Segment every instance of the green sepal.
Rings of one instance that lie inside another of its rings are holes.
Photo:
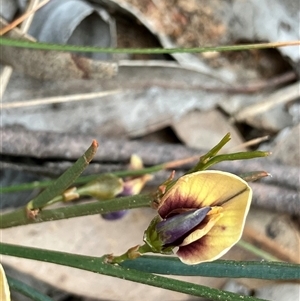
[[[169,255],[173,253],[172,251],[174,247],[174,246],[163,247],[163,242],[160,238],[157,231],[156,230],[156,224],[162,221],[161,217],[157,215],[150,223],[148,227],[144,233],[144,237],[143,238],[144,242],[148,245],[153,253],[157,253]]]
[[[103,174],[105,175],[101,175],[94,180],[88,183],[81,187],[80,188],[80,195],[86,195],[91,196],[99,200],[104,200],[113,198],[119,194],[123,191],[124,184],[121,178],[120,178],[113,174]]]

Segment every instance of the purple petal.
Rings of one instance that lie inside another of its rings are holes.
[[[122,218],[125,214],[126,216],[127,210],[121,210],[119,211],[113,212],[102,214],[101,215],[103,219],[110,220],[116,220]]]
[[[156,229],[164,245],[168,245],[173,243],[179,240],[179,239],[183,239],[185,234],[186,234],[203,221],[207,214],[211,209],[211,207],[204,207],[204,208],[186,211],[186,212],[175,215],[160,222],[156,225]]]

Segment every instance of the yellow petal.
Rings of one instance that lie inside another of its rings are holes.
[[[223,205],[223,216],[218,220],[207,234],[198,240],[190,244],[180,247],[177,253],[181,261],[187,264],[195,264],[203,262],[216,260],[225,254],[241,237],[245,222],[246,217],[250,206],[252,195],[252,191],[249,187],[243,194],[238,195]]]
[[[134,154],[132,154],[130,160],[130,164],[129,169],[134,170],[142,169],[144,166],[143,167],[143,162],[141,158],[138,155]]]
[[[135,195],[139,194],[147,182],[153,179],[153,176],[149,174],[145,174],[145,175],[135,178],[125,181],[124,188],[124,190],[129,192],[128,195]]]
[[[6,277],[4,270],[1,264],[0,265],[0,300],[3,301],[10,301],[10,291]]]
[[[219,171],[201,171],[186,175],[178,179],[174,186],[163,196],[158,208],[158,212],[162,218],[165,218],[172,210],[180,208],[200,208],[208,206],[220,206],[227,202],[234,197],[242,194],[250,188],[247,183],[239,177],[230,173]]]

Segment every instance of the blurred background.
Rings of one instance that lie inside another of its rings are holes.
[[[145,167],[194,155],[200,155],[220,141],[227,132],[231,133],[232,139],[225,151],[266,150],[273,152],[269,158],[243,162],[221,163],[217,168],[238,174],[255,170],[265,170],[273,176],[253,184],[254,198],[243,236],[244,240],[269,253],[280,260],[300,263],[300,223],[299,176],[300,153],[300,100],[299,96],[300,54],[299,46],[224,52],[157,54],[95,53],[73,53],[16,48],[0,45],[1,81],[1,162],[0,181],[2,187],[57,177],[79,157],[95,138],[100,144],[99,151],[85,173],[90,174],[127,169],[132,153],[141,156]],[[38,1],[34,0],[0,0],[1,29],[41,3],[43,7],[32,14],[19,26],[6,33],[6,37],[51,43],[126,48],[160,48],[217,46],[300,40],[300,6],[297,0],[282,1],[196,0],[185,1],[179,0],[105,0],[101,1],[65,0]],[[152,209],[131,210],[122,220],[108,221],[96,215],[8,229],[1,231],[1,238],[4,242],[97,256],[112,252],[118,254],[141,242],[144,230],[155,213]],[[59,301],[92,300],[140,300],[141,296],[146,300],[197,300],[185,295],[59,266],[3,256],[2,260],[7,274],[30,284]],[[184,280],[252,295],[269,300],[299,300],[299,284],[292,283],[276,284],[272,282],[244,279],[235,280],[185,277]],[[41,190],[1,194],[1,210],[5,212],[25,204]],[[262,259],[237,245],[223,258],[239,260],[257,260]],[[168,176],[168,172],[159,172],[146,186],[145,191],[151,191]],[[177,175],[184,173],[190,166],[178,168]],[[12,300],[28,300],[16,294]]]

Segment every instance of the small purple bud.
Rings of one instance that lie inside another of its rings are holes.
[[[127,211],[128,210],[121,210],[119,211],[113,212],[102,214],[101,215],[103,219],[108,220],[116,220],[121,218],[126,215]]]
[[[183,238],[185,234],[186,234],[203,221],[207,214],[211,209],[211,207],[203,207],[205,208],[190,210],[176,215],[166,219],[156,224],[156,230],[158,234],[164,245],[169,245]]]

